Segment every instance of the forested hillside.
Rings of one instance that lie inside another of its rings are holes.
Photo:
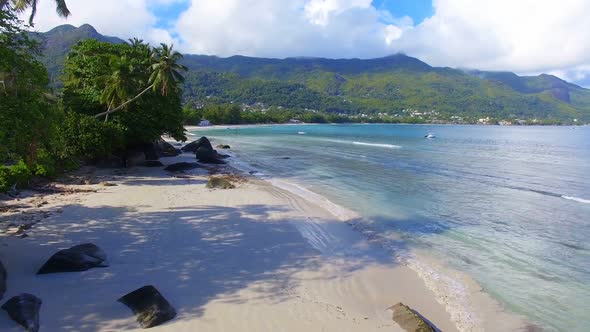
[[[550,75],[524,77],[508,72],[463,71],[458,69],[433,67],[417,59],[401,54],[375,59],[338,59],[304,58],[270,59],[235,56],[227,58],[197,55],[186,55],[182,63],[189,68],[185,84],[184,101],[197,108],[211,104],[233,104],[253,106],[257,105],[262,109],[277,107],[299,110],[311,110],[352,115],[364,114],[370,116],[385,114],[393,116],[405,116],[409,114],[427,114],[442,120],[460,117],[472,119],[487,117],[498,119],[553,119],[571,122],[575,119],[590,121],[590,91]],[[48,67],[52,80],[56,86],[65,54],[74,43],[85,38],[94,38],[115,43],[124,42],[118,38],[100,36],[91,26],[85,25],[79,28],[68,26],[58,27],[43,35],[44,62]]]

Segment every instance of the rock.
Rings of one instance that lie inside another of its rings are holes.
[[[219,159],[219,156],[216,151],[212,149],[210,150],[204,147],[199,147],[196,152],[196,157],[198,161],[203,163],[218,164],[225,164],[225,162],[224,161]]]
[[[232,148],[228,145],[227,145],[220,144],[216,146],[216,148],[223,149],[228,149]]]
[[[170,304],[154,286],[149,285],[140,288],[118,299],[118,301],[124,304],[130,308],[136,316],[138,322],[142,328],[148,328],[160,325],[161,324],[172,319],[176,316],[176,311]]]
[[[158,160],[147,160],[141,164],[141,166],[146,167],[163,167],[164,165]]]
[[[108,187],[112,187],[117,186],[117,184],[108,182],[103,182],[102,181],[101,186]]]
[[[206,186],[206,187],[212,189],[232,189],[236,187],[232,184],[226,179],[218,177],[210,177]]]
[[[181,162],[179,163],[172,164],[166,167],[165,170],[171,172],[177,172],[194,169],[201,167],[200,165],[196,163]]]
[[[387,309],[394,311],[393,312],[393,319],[400,327],[406,331],[411,332],[435,332],[439,330],[429,322],[415,311],[410,308],[402,303],[399,303]]]
[[[173,157],[179,155],[181,152],[177,149],[171,144],[167,142],[162,139],[158,140],[154,143],[157,153],[160,157]]]
[[[34,295],[23,293],[8,300],[2,307],[14,321],[23,326],[28,332],[35,332],[39,331],[39,312],[42,302],[41,300]]]
[[[157,160],[160,158],[159,157],[156,145],[158,143],[145,143],[147,144],[143,144],[142,149],[145,156],[145,160],[148,161],[152,161]]]
[[[0,299],[2,299],[4,295],[7,288],[7,273],[5,268],[2,262],[0,260]]]
[[[42,274],[66,272],[74,272],[85,271],[91,268],[98,267],[107,267],[106,258],[106,254],[97,246],[91,243],[82,244],[74,246],[68,249],[62,250],[53,255],[40,269],[37,274]]]
[[[217,157],[222,159],[226,159],[231,157],[230,155],[222,154],[218,153],[217,156]]]
[[[191,152],[195,153],[200,147],[204,147],[209,150],[213,150],[213,148],[209,140],[205,137],[201,137],[201,138],[188,144],[180,149],[184,152]]]

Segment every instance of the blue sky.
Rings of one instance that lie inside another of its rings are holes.
[[[393,16],[397,17],[408,16],[412,18],[415,24],[420,24],[424,19],[433,15],[434,13],[431,0],[377,0],[372,2],[376,8],[389,11]]]

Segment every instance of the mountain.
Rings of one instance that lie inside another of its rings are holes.
[[[575,118],[590,122],[590,90],[583,88],[550,75],[520,76],[510,72],[495,72],[434,67],[402,53],[375,59],[346,59],[300,58],[273,59],[236,56],[225,58],[200,55],[185,55],[183,61],[189,70],[185,84],[185,99],[196,105],[211,103],[234,103],[304,109],[353,114],[367,114],[386,113],[399,116],[418,113],[434,115],[439,118],[448,119],[454,116],[470,118],[489,117],[499,119],[558,119],[570,122]],[[53,78],[57,77],[67,53],[71,46],[80,40],[91,38],[113,43],[123,43],[122,39],[102,36],[88,24],[77,28],[66,25],[38,35],[43,41],[44,60]]]
[[[72,46],[82,40],[89,39],[96,39],[103,42],[114,43],[126,43],[122,39],[115,37],[104,36],[97,32],[95,28],[88,24],[77,27],[67,24],[56,27],[49,31],[43,33],[35,32],[30,34],[40,42],[43,56],[42,61],[47,68],[50,75],[51,84],[55,86],[60,86],[59,77],[62,71],[64,61]]]

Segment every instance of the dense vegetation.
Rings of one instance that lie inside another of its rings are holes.
[[[28,27],[16,15],[18,2],[11,8],[11,3],[4,3],[0,9],[0,192],[28,185],[33,176],[52,178],[62,171],[76,167],[82,162],[95,162],[105,157],[117,155],[124,160],[128,150],[152,142],[165,133],[179,140],[185,139],[183,126],[181,73],[185,68],[177,63],[182,56],[164,44],[155,48],[136,39],[127,44],[104,43],[90,39],[76,45],[65,61],[63,81],[63,93],[59,95],[51,94],[47,70],[39,60],[39,44],[37,38],[26,31]]]
[[[221,58],[211,56],[187,55],[181,62],[190,69],[187,75],[183,100],[189,107],[200,109],[208,105],[212,106],[229,104],[238,105],[242,110],[242,122],[249,122],[253,118],[260,118],[264,121],[276,122],[277,116],[267,114],[270,109],[283,114],[280,118],[297,116],[313,110],[314,117],[345,117],[349,121],[416,122],[438,120],[444,122],[464,121],[469,123],[488,116],[493,124],[496,120],[537,119],[537,123],[569,123],[576,119],[585,122],[590,121],[590,91],[550,75],[525,77],[506,72],[465,71],[433,67],[415,58],[400,54],[377,59],[331,59],[309,58],[267,59],[238,56]],[[101,36],[90,26],[84,25],[79,28],[68,26],[58,27],[44,34],[35,35],[43,41],[43,62],[51,67],[50,78],[60,77],[60,64],[69,47],[86,38],[92,38],[113,43],[122,43],[118,38]],[[262,113],[254,116],[255,111]]]

